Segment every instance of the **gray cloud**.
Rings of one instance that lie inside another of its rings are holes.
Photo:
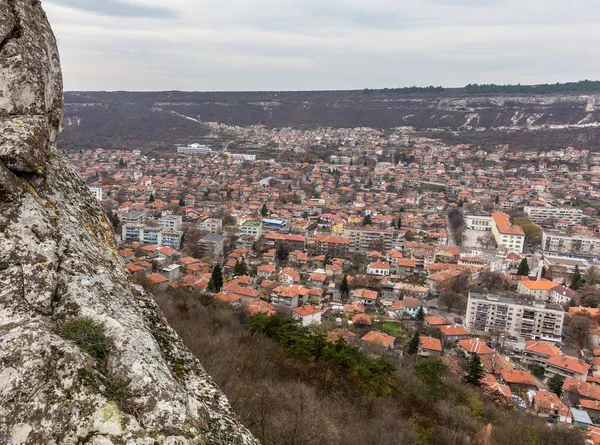
[[[53,0],[52,3],[69,7],[89,12],[110,16],[126,17],[171,18],[175,16],[173,11],[157,6],[148,6],[128,3],[117,0]],[[144,2],[135,2],[139,4]]]
[[[424,85],[460,86],[469,83],[535,83],[577,80],[585,78],[600,79],[600,58],[594,42],[600,41],[600,3],[595,0],[407,0],[168,0],[127,0],[104,2],[65,0],[46,0],[44,4],[58,38],[67,89],[99,89],[168,90],[177,88],[190,90],[345,89]]]

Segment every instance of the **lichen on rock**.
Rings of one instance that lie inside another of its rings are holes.
[[[238,421],[226,398],[168,324],[152,297],[131,282],[117,253],[113,235],[106,217],[80,177],[57,151],[55,144],[63,116],[62,79],[56,42],[39,0],[0,0],[0,443],[23,444],[192,444],[211,443],[256,444],[256,440]],[[97,357],[60,333],[59,327],[72,320],[89,318],[100,324],[112,344],[106,356]]]

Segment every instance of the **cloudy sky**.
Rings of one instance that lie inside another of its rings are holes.
[[[470,83],[538,83],[587,79],[600,80],[600,2],[595,0],[105,0],[42,0],[58,39],[67,90],[278,90],[353,89],[424,85],[460,86]]]

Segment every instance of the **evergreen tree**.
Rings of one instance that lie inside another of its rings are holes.
[[[530,270],[527,259],[523,258],[520,263],[518,268],[517,275],[524,276],[528,276],[530,271]]]
[[[343,302],[347,301],[350,292],[350,288],[347,279],[347,275],[344,275],[344,276],[341,283],[339,288],[341,296]]]
[[[499,200],[499,196],[500,195],[496,194],[495,199],[495,204],[499,204],[500,198]]]
[[[473,354],[470,360],[468,365],[467,374],[465,377],[465,381],[474,385],[478,385],[480,381],[484,374],[484,370],[482,365],[481,360],[478,354]]]
[[[218,264],[213,268],[211,280],[210,281],[212,281],[212,286],[211,290],[214,292],[219,292],[221,289],[223,285],[223,279],[221,266]],[[210,286],[210,282],[209,283]]]
[[[365,216],[363,219],[363,223],[362,224],[363,226],[372,225],[372,221],[371,216],[370,214],[366,215]]]
[[[423,321],[425,316],[425,312],[423,306],[419,306],[419,307],[416,314],[415,319],[419,321]]]
[[[149,202],[154,202],[155,200],[155,198],[154,193],[151,193],[149,197]]]
[[[462,198],[460,198],[457,205],[459,207],[463,207],[464,202]]]
[[[577,290],[583,286],[584,282],[583,278],[579,269],[579,268],[578,264],[577,266],[576,264],[575,269],[571,283],[571,287],[573,290]]]
[[[417,330],[412,338],[409,344],[409,348],[408,353],[411,354],[415,354],[417,353],[420,346],[420,342],[419,333]]]
[[[281,261],[285,261],[287,260],[289,256],[289,252],[287,248],[282,244],[279,244],[277,248],[276,253],[277,258]]]
[[[185,206],[185,200],[182,198],[180,198],[179,201],[179,206],[181,207]]]
[[[565,380],[566,379],[558,374],[555,374],[553,377],[548,380],[547,385],[549,390],[554,393],[559,397],[561,396],[562,392],[562,387],[564,383]]]
[[[267,203],[264,203],[261,209],[261,214],[263,218],[268,216],[269,212],[269,210],[266,204]]]
[[[120,157],[119,164],[119,168],[123,168],[127,166],[127,165],[123,159],[121,158]]]
[[[235,276],[242,276],[247,275],[248,270],[247,265],[244,259],[240,258],[241,259],[238,259],[234,267],[234,268],[233,272]]]
[[[398,216],[397,223],[397,229],[399,229],[399,231],[402,227],[402,219],[399,217]]]

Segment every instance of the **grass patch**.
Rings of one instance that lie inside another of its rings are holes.
[[[374,328],[382,331],[390,335],[395,337],[400,340],[404,338],[408,338],[408,334],[406,329],[400,323],[393,321],[376,321],[373,326]]]
[[[112,346],[112,342],[105,333],[105,329],[103,325],[88,317],[74,319],[63,324],[58,328],[57,332],[63,339],[73,341],[80,348],[95,358],[100,360],[106,358]]]

